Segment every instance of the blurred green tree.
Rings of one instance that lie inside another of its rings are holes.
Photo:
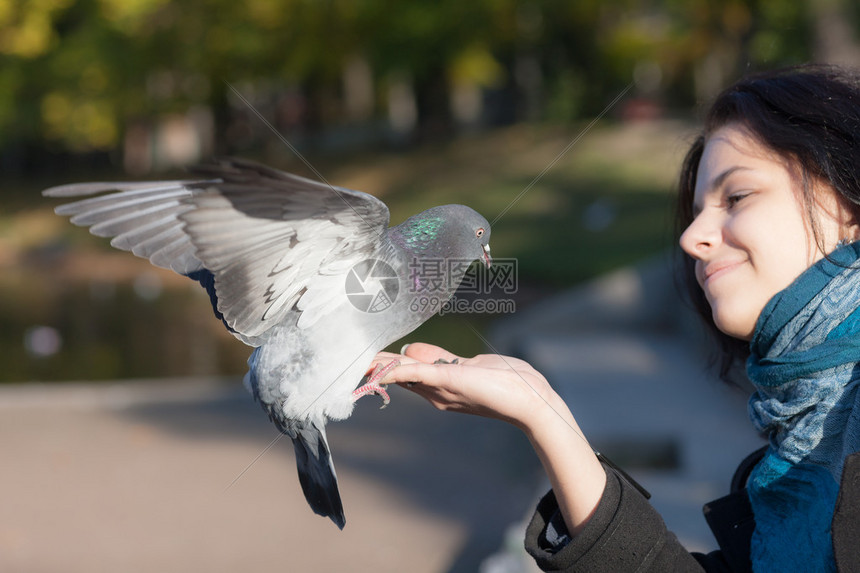
[[[241,146],[250,122],[235,127],[236,117],[248,112],[229,90],[229,81],[279,126],[292,124],[311,132],[333,125],[394,117],[393,99],[404,99],[405,128],[448,133],[453,121],[479,120],[486,99],[494,94],[496,121],[531,119],[573,120],[598,112],[624,86],[635,80],[638,96],[662,104],[686,106],[708,96],[741,71],[811,59],[826,14],[811,9],[814,0],[618,0],[614,2],[545,0],[414,0],[396,3],[374,0],[186,0],[0,0],[0,150],[43,147],[76,153],[116,149],[137,125],[153,127],[160,117],[204,108],[211,116],[218,149]],[[853,15],[852,28],[858,20],[843,0],[832,0]]]

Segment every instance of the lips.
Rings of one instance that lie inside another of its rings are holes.
[[[741,264],[743,261],[715,261],[704,266],[701,276],[701,283],[704,284],[732,270]]]

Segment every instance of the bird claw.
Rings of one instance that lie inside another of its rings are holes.
[[[352,392],[352,400],[355,402],[362,397],[366,395],[373,394],[379,395],[382,399],[383,403],[380,409],[384,409],[389,404],[391,400],[387,391],[379,382],[387,373],[400,364],[399,360],[394,360],[383,366],[378,364],[371,373],[362,379],[367,381]]]

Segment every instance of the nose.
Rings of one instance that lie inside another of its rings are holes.
[[[680,246],[687,254],[696,259],[701,259],[719,243],[721,236],[719,225],[712,215],[707,213],[707,211],[703,211],[696,216],[681,235],[679,241]]]

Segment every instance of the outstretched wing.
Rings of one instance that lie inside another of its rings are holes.
[[[77,225],[90,227],[91,234],[102,237],[113,237],[111,245],[148,259],[157,266],[171,269],[183,275],[203,269],[202,263],[194,254],[195,250],[188,235],[183,230],[180,215],[194,208],[193,204],[188,202],[192,195],[192,189],[188,187],[191,181],[160,181],[158,182],[134,183],[109,182],[105,183],[83,183],[59,186],[43,191],[43,195],[50,197],[76,197],[94,195],[98,196],[59,206],[54,210],[57,214],[71,216],[71,222]],[[108,195],[96,195],[106,191],[119,191]]]
[[[57,214],[72,215],[72,223],[89,227],[95,235],[113,237],[111,244],[185,275],[208,271],[213,276],[216,308],[235,335],[250,345],[258,345],[268,329],[286,319],[291,310],[298,312],[298,327],[305,327],[343,301],[343,276],[353,265],[390,248],[387,232],[389,213],[385,204],[368,194],[316,182],[245,160],[225,159],[193,169],[204,177],[200,180],[141,183],[91,183],[61,186],[44,191],[49,197],[76,197],[117,190],[107,195],[100,195],[58,207]]]

